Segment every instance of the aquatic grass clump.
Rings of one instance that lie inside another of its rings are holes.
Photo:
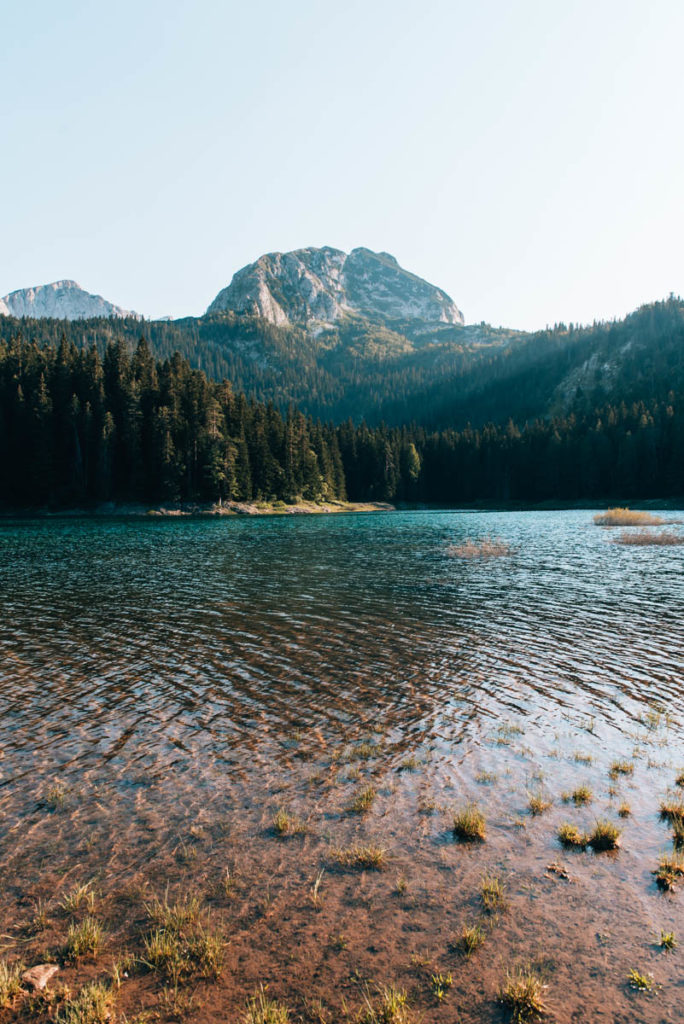
[[[457,838],[466,842],[484,841],[486,837],[486,823],[484,815],[475,804],[469,804],[454,815],[453,824],[453,831]]]
[[[675,780],[675,784],[680,787],[684,787],[684,771],[683,771],[678,774],[678,775]]]
[[[542,998],[545,986],[538,974],[529,967],[507,972],[505,982],[500,991],[499,996],[500,1000],[509,1010],[514,1024],[526,1024],[542,1016],[546,1010]]]
[[[609,774],[610,778],[615,780],[620,776],[632,775],[634,771],[634,765],[632,762],[624,760],[614,760],[609,767]]]
[[[661,802],[660,807],[660,816],[662,820],[665,820],[672,824],[678,823],[680,825],[684,825],[684,800],[679,799],[675,800],[669,800]]]
[[[558,830],[558,840],[564,847],[571,848],[586,849],[589,842],[589,837],[584,833],[580,832],[576,825],[569,823],[563,823]]]
[[[57,1024],[107,1024],[111,1019],[111,1012],[114,1001],[114,995],[111,989],[105,984],[101,982],[93,982],[83,986],[76,997],[68,996],[54,1019]]]
[[[631,988],[637,991],[650,992],[655,988],[655,981],[652,974],[642,974],[632,967],[629,972],[627,978],[628,983]]]
[[[189,933],[180,933],[172,930],[156,929],[145,938],[143,962],[150,968],[161,973],[166,980],[174,985],[179,985],[195,974],[206,978],[220,976],[223,960],[224,942],[220,936],[197,926]]]
[[[447,549],[447,554],[452,557],[457,557],[463,559],[486,559],[510,556],[514,553],[514,549],[506,542],[500,538],[486,537],[479,541],[468,538],[460,545],[450,545]]]
[[[367,991],[364,997],[364,1004],[357,1019],[359,1024],[410,1024],[411,1018],[407,1002],[406,992],[391,985],[380,988],[377,998],[372,999]]]
[[[198,896],[189,894],[170,904],[167,891],[163,900],[156,897],[144,906],[151,925],[170,931],[179,932],[199,923],[201,912],[201,902]]]
[[[621,839],[621,830],[614,824],[608,820],[604,819],[597,821],[593,829],[588,838],[588,844],[594,851],[599,852],[617,849],[620,845]]]
[[[660,526],[665,524],[663,517],[655,516],[648,512],[634,510],[624,507],[608,508],[605,512],[594,516],[594,523],[599,526]]]
[[[658,886],[665,891],[669,891],[674,890],[676,886],[684,876],[684,855],[680,853],[675,853],[671,855],[662,855],[658,868],[651,872],[655,875]]]
[[[353,845],[344,849],[336,849],[332,851],[333,858],[339,866],[346,869],[375,870],[383,870],[387,863],[387,852],[384,848],[369,844],[364,845]]]
[[[505,910],[506,906],[505,889],[504,884],[499,877],[490,875],[484,875],[481,882],[480,891],[480,897],[484,911],[489,914],[493,914]]]
[[[676,546],[684,544],[684,534],[666,530],[655,532],[642,530],[631,533],[623,533],[616,537],[613,543],[626,546]]]
[[[584,784],[569,793],[563,793],[562,798],[565,803],[573,802],[577,806],[583,806],[589,804],[593,799],[593,792],[589,786]]]
[[[87,916],[79,923],[73,923],[69,926],[65,948],[65,955],[70,959],[75,960],[86,955],[95,955],[101,950],[104,940],[104,933],[102,925],[97,919],[91,916]]]
[[[371,785],[367,785],[357,793],[349,808],[350,812],[357,813],[365,813],[370,809],[377,795],[375,787]]]
[[[530,795],[528,805],[530,812],[533,816],[540,816],[552,806],[552,801],[545,799],[542,793],[538,791],[538,793]]]
[[[18,963],[10,963],[4,960],[0,960],[0,1010],[8,1007],[21,990],[21,978],[24,968],[22,964]]]
[[[262,984],[253,996],[249,1000],[241,1024],[289,1024],[290,1016],[288,1008],[283,1004],[268,997],[266,993],[267,988]]]
[[[277,835],[282,837],[290,835],[301,835],[306,831],[306,827],[303,821],[295,815],[290,814],[282,807],[275,815],[272,823],[274,831]]]
[[[92,887],[91,881],[76,886],[63,896],[59,906],[61,911],[65,914],[71,916],[75,916],[80,910],[86,908],[90,913],[94,910],[96,899],[96,895]]]
[[[666,932],[662,929],[660,933],[659,946],[667,951],[673,951],[678,945],[674,932]]]
[[[631,814],[631,808],[629,804],[624,802],[618,807],[618,815],[622,818],[628,818]]]
[[[458,951],[468,960],[485,942],[485,932],[481,924],[475,924],[473,925],[464,925],[457,940],[453,945],[453,948]]]

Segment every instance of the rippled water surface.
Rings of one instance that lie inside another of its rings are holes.
[[[519,513],[406,513],[208,520],[66,520],[4,522],[0,527],[0,806],[6,826],[0,852],[21,897],[31,859],[72,877],[75,862],[120,883],[150,861],[187,852],[191,827],[204,825],[208,839],[196,859],[207,873],[219,868],[217,821],[232,838],[231,858],[246,841],[268,861],[273,844],[264,831],[279,805],[324,822],[309,843],[312,870],[338,826],[347,839],[373,832],[414,863],[458,856],[440,816],[460,800],[478,800],[493,822],[492,849],[500,863],[536,859],[541,867],[556,854],[553,832],[539,832],[539,853],[531,854],[530,829],[517,829],[531,788],[542,786],[558,805],[561,791],[588,780],[607,814],[627,796],[633,811],[618,865],[611,868],[638,903],[657,900],[649,869],[668,838],[654,811],[684,760],[682,729],[684,650],[684,548],[622,547],[614,544],[615,531],[596,528],[588,511]],[[489,534],[503,537],[515,550],[508,558],[465,561],[448,556],[448,544]],[[344,806],[365,771],[378,782],[378,802],[370,817],[351,823]],[[606,772],[615,757],[633,760],[637,769],[617,793]],[[44,817],[45,794],[57,783],[67,790],[67,812]],[[680,909],[669,901],[660,918],[671,923]],[[640,821],[639,842],[626,841]],[[339,766],[357,765],[346,777]]]

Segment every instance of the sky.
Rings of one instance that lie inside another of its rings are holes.
[[[470,323],[483,321],[523,329],[620,317],[643,303],[684,291],[684,76],[682,72],[683,0],[351,0],[214,0],[118,0],[114,5],[82,0],[0,0],[0,293],[66,278],[148,317],[199,315],[238,269],[265,253],[326,244],[348,250],[359,245],[392,253],[403,266],[448,291]]]

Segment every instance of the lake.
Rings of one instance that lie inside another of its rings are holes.
[[[66,519],[7,521],[0,523],[0,859],[5,885],[0,893],[5,953],[30,963],[50,954],[63,964],[64,980],[91,978],[123,948],[140,954],[146,910],[155,895],[200,896],[206,921],[225,941],[222,974],[167,991],[157,973],[139,965],[116,994],[119,1011],[160,1013],[159,1020],[236,1021],[260,983],[304,1020],[337,1021],[342,1001],[355,1010],[382,985],[398,985],[416,1011],[445,1022],[502,1020],[498,991],[507,970],[533,963],[547,980],[546,1000],[557,1021],[679,1021],[684,1007],[684,986],[677,956],[659,948],[660,930],[684,934],[683,895],[659,891],[652,872],[672,845],[671,828],[659,816],[660,801],[678,798],[675,780],[684,768],[684,547],[624,547],[613,543],[619,531],[597,528],[588,510],[554,512],[416,512],[216,519]],[[60,953],[70,921],[59,901],[84,882],[91,885],[90,909],[105,923],[104,954],[71,962]],[[619,851],[563,850],[556,835],[564,821],[590,831],[599,817],[622,829]],[[508,558],[462,560],[449,554],[448,545],[489,534],[513,546]],[[453,813],[474,802],[486,817],[486,840],[476,844],[454,841]],[[348,870],[341,852],[370,844],[383,851],[384,870]],[[482,906],[482,874],[501,880],[506,899],[493,915]],[[480,922],[485,944],[469,959],[458,948],[462,927]],[[626,975],[635,967],[663,985],[657,996],[631,990]],[[452,974],[446,995],[436,996],[432,977]],[[550,805],[542,814],[529,813],[533,794]],[[569,796],[584,785],[589,801],[578,806]]]

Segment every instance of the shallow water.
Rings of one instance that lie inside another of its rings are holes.
[[[37,894],[36,874],[53,887],[96,876],[112,887],[154,867],[174,883],[186,871],[205,880],[230,863],[245,879],[241,926],[260,971],[275,971],[279,953],[249,920],[248,895],[267,875],[286,904],[326,863],[330,848],[356,838],[376,838],[390,850],[399,873],[416,876],[422,895],[413,908],[421,940],[443,959],[448,928],[457,927],[465,907],[433,907],[445,870],[476,886],[485,859],[507,874],[512,898],[524,902],[530,933],[508,921],[510,954],[533,956],[554,924],[554,894],[530,907],[529,885],[560,852],[554,837],[558,821],[612,817],[623,798],[633,808],[617,859],[583,854],[577,868],[587,876],[564,901],[576,907],[566,944],[575,962],[595,963],[596,949],[582,938],[591,906],[610,921],[618,897],[626,908],[610,929],[636,957],[650,928],[644,963],[655,957],[664,987],[655,1010],[635,1010],[616,966],[595,977],[596,995],[614,980],[613,1009],[593,1020],[674,1020],[684,998],[673,967],[651,948],[653,929],[682,923],[680,903],[657,892],[650,874],[670,835],[657,816],[658,804],[684,763],[684,548],[623,548],[612,543],[617,531],[596,528],[588,511],[509,513],[429,512],[207,520],[65,520],[5,522],[0,525],[0,811],[4,825],[0,857],[9,886],[6,913]],[[354,956],[396,976],[407,939],[390,939],[398,911],[380,889],[379,919],[349,928]],[[448,813],[466,800],[477,800],[491,822],[485,857],[452,843]],[[508,558],[469,562],[448,556],[447,545],[487,534],[503,537],[515,550]],[[308,824],[308,834],[284,847],[268,831],[279,806],[294,809]],[[379,795],[369,815],[350,817],[345,808],[360,784],[372,778]],[[591,808],[567,810],[559,794],[586,781],[595,792]],[[334,928],[357,903],[339,880],[328,907]],[[542,788],[555,803],[550,815],[526,819],[527,792]],[[608,766],[615,758],[634,760],[635,772],[609,792]],[[41,802],[56,781],[66,788],[65,806],[49,814]],[[253,964],[230,967],[239,991],[258,979]],[[361,954],[380,920],[388,938]],[[554,971],[563,971],[561,942]]]

